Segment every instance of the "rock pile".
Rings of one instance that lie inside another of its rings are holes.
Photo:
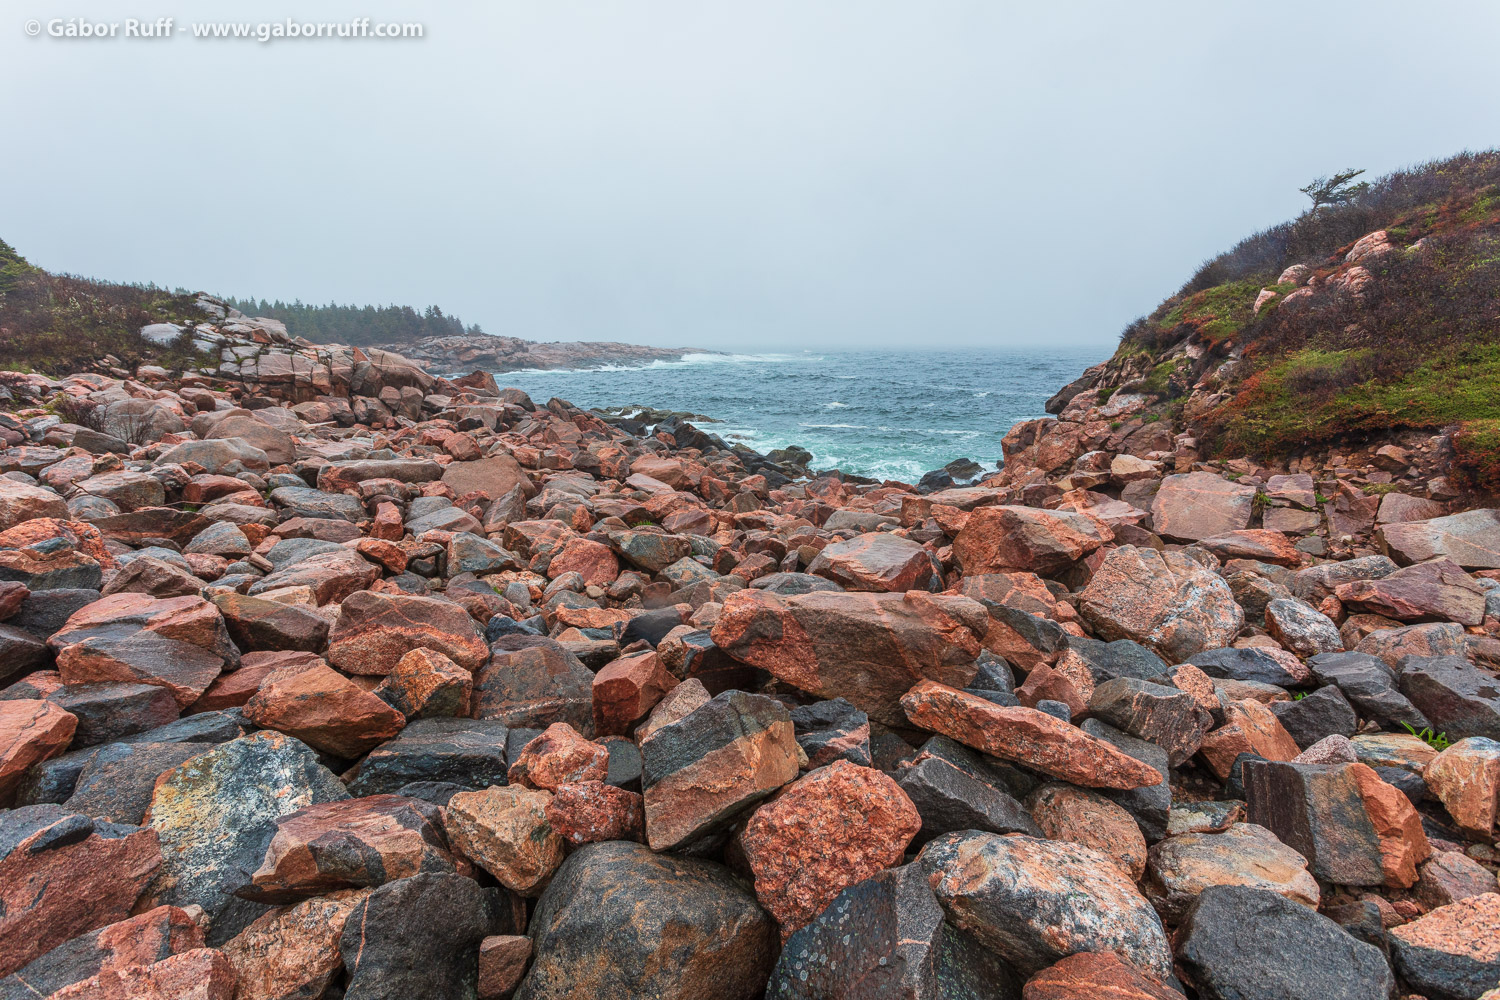
[[[481,374],[443,381],[392,355],[316,353],[227,316],[216,334],[258,342],[261,351],[178,380],[146,367],[129,376],[4,376],[13,404],[0,433],[0,998],[793,998],[1384,998],[1401,989],[1435,1000],[1469,1000],[1500,984],[1496,824],[1500,768],[1500,510],[1454,510],[1438,490],[1361,492],[1370,470],[1299,471],[1206,463],[1130,419],[1130,400],[1071,397],[1061,419],[1018,426],[1006,470],[976,487],[937,489],[804,475],[675,420],[647,435],[554,399],[543,406]]]

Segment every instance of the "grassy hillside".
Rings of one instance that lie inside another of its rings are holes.
[[[1500,171],[1500,151],[1469,153],[1386,176],[1345,206],[1327,207],[1253,236],[1205,264],[1182,289],[1125,331],[1115,360],[1147,374],[1133,383],[1134,388],[1189,407],[1188,419],[1216,453],[1270,456],[1394,428],[1439,428],[1463,423],[1470,448],[1500,439]],[[1344,259],[1357,240],[1384,229],[1391,250],[1351,262]],[[1278,285],[1286,268],[1305,264],[1308,273]],[[1264,288],[1276,294],[1256,313],[1253,306]]]

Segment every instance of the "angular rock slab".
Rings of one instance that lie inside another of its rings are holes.
[[[262,912],[262,906],[235,898],[231,893],[248,882],[263,862],[279,818],[307,806],[349,798],[343,784],[320,764],[314,752],[303,743],[280,733],[266,731],[235,739],[191,759],[161,779],[153,797],[147,821],[161,839],[164,863],[147,896],[153,904],[200,905],[211,918],[211,942],[226,941]]]
[[[1387,1000],[1394,981],[1381,950],[1356,939],[1331,920],[1274,892],[1242,886],[1213,886],[1204,890],[1188,911],[1176,937],[1175,955],[1184,976],[1205,1000],[1245,1000],[1252,997],[1275,997],[1290,1000]]]
[[[265,913],[223,946],[223,952],[235,968],[237,1000],[275,1000],[320,997],[343,965],[338,946],[348,917],[369,893],[368,889],[338,891]]]
[[[256,725],[295,737],[320,751],[348,759],[356,758],[398,734],[405,725],[404,715],[373,694],[319,660],[311,659],[280,667],[267,675],[244,707],[245,716]]]
[[[1138,970],[1113,952],[1076,953],[1035,975],[1027,982],[1022,995],[1023,1000],[1181,1000],[1182,995],[1141,974]]]
[[[872,532],[827,545],[807,568],[809,573],[821,576],[841,585],[845,590],[856,591],[901,593],[910,590],[926,590],[933,579],[933,560],[919,543],[890,533]]]
[[[0,812],[0,976],[8,975],[76,936],[124,919],[163,862],[156,834],[148,829],[99,823],[50,803]]]
[[[350,772],[349,791],[358,796],[397,792],[403,785],[419,781],[449,782],[471,788],[482,788],[506,783],[507,763],[506,746],[510,730],[498,721],[437,717],[413,722],[394,739],[375,748]]]
[[[641,743],[643,797],[648,841],[654,851],[686,845],[725,824],[731,817],[798,777],[798,749],[790,714],[780,702],[760,695],[728,690],[673,724],[658,729]]]
[[[212,948],[199,948],[146,965],[133,965],[118,969],[108,969],[57,992],[48,1000],[233,1000],[235,993],[235,974],[232,966],[222,952]]]
[[[903,724],[898,700],[918,679],[929,678],[961,689],[974,679],[981,638],[988,629],[989,618],[982,605],[972,599],[919,593],[893,594],[817,592],[786,598],[753,589],[730,594],[712,631],[713,643],[737,660],[761,668],[797,688],[824,698],[844,697],[874,720],[887,724]]]
[[[491,659],[474,675],[473,714],[477,719],[494,719],[514,728],[544,728],[558,722],[566,722],[585,736],[593,733],[592,687],[595,676],[573,653],[551,639],[527,636],[510,636],[497,641]]]
[[[1500,894],[1490,892],[1438,908],[1412,922],[1390,929],[1393,958],[1403,978],[1431,1000],[1467,1000],[1493,988],[1500,980],[1500,936],[1495,931],[1500,925]]]
[[[439,808],[424,801],[396,795],[380,795],[310,805],[277,819],[263,862],[236,894],[243,898],[266,903],[287,903],[344,889],[371,887],[422,873],[451,873],[457,869],[443,832]]]
[[[1049,577],[1066,569],[1114,538],[1111,529],[1094,517],[1065,510],[1050,510],[1021,506],[989,506],[972,511],[954,540],[953,551],[966,576],[1016,571],[1030,572]]]
[[[813,771],[794,782],[773,800],[757,809],[746,824],[739,843],[754,877],[756,896],[782,927],[783,938],[807,923],[846,888],[900,862],[908,845],[922,825],[917,809],[895,781],[879,771],[840,760]]]
[[[473,620],[462,606],[445,600],[404,594],[391,594],[361,591],[342,600],[338,622],[329,634],[327,657],[330,663],[352,674],[387,675],[401,658],[410,651],[421,646],[441,653],[466,669],[475,670],[487,661],[490,652]]]
[[[643,845],[614,841],[583,846],[566,860],[541,898],[529,926],[535,953],[531,970],[516,992],[515,1000],[655,1000],[662,997],[713,997],[717,1000],[751,1000],[761,995],[776,954],[776,924],[722,866],[705,861],[655,854]]]
[[[1192,542],[1247,528],[1252,515],[1256,490],[1254,486],[1232,482],[1210,472],[1195,472],[1164,477],[1151,505],[1152,524],[1156,533],[1173,541]]]
[[[950,922],[978,939],[1023,974],[1030,975],[1076,952],[1114,950],[1149,975],[1162,979],[1171,974],[1172,959],[1160,919],[1130,880],[1104,856],[1085,847],[1022,836],[1000,836],[970,831],[943,835],[925,846],[917,858]]]
[[[1271,891],[1316,910],[1321,896],[1316,880],[1307,872],[1307,860],[1263,827],[1250,823],[1235,823],[1221,833],[1185,833],[1155,844],[1150,850],[1144,886],[1146,896],[1168,922],[1179,923],[1187,909],[1203,890],[1214,885],[1238,885]]]
[[[1338,885],[1378,885],[1407,888],[1416,883],[1416,867],[1432,853],[1419,817],[1407,798],[1364,764],[1300,764],[1252,759],[1243,766],[1249,821],[1270,830],[1283,843],[1306,858],[1313,875]]]
[[[1476,509],[1452,515],[1421,521],[1382,525],[1376,532],[1376,540],[1391,557],[1404,564],[1418,563],[1437,557],[1446,557],[1466,569],[1500,569],[1500,509]]]
[[[1422,773],[1428,789],[1441,801],[1456,824],[1466,835],[1478,840],[1488,839],[1494,830],[1500,799],[1500,743],[1481,737],[1469,737],[1451,745],[1425,766]]]
[[[30,767],[66,751],[78,726],[78,717],[50,701],[26,698],[0,701],[0,807],[8,807],[13,803],[17,790]]]
[[[31,962],[15,973],[0,979],[0,1000],[33,1000],[87,979],[107,970],[119,970],[132,966],[146,965],[203,946],[203,932],[185,911],[175,907],[158,907],[145,913],[125,919],[71,939]]]
[[[1062,780],[1087,787],[1126,789],[1160,784],[1163,778],[1156,770],[1082,730],[1042,712],[1024,707],[1006,707],[931,681],[921,681],[900,700],[912,725],[949,737],[982,752],[1016,762]]]

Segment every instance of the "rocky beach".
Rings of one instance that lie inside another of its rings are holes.
[[[650,423],[530,398],[482,369],[450,380],[393,351],[304,344],[205,295],[189,336],[214,363],[186,371],[109,362],[72,375],[0,374],[0,998],[260,1000],[283,998],[880,998],[1001,1000],[1492,997],[1500,978],[1496,821],[1500,778],[1500,512],[1453,473],[1454,433],[1400,429],[1271,461],[1209,453],[1194,421],[1222,398],[1227,345],[1187,323],[1145,363],[1123,353],[1058,392],[1047,416],[1011,428],[1000,473],[938,472],[918,484],[809,473],[796,454],[760,455],[675,415]],[[1332,295],[1386,234],[1279,285]],[[1184,404],[1164,409],[1149,374],[1196,365]]]

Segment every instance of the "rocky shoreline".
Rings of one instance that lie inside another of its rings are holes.
[[[1267,465],[1205,460],[1189,434],[1126,385],[1075,384],[1050,417],[1011,430],[1003,471],[973,486],[858,482],[729,445],[676,414],[645,424],[502,388],[485,372],[447,380],[393,351],[298,344],[266,321],[219,315],[193,333],[217,363],[181,377],[148,365],[62,377],[0,374],[0,997],[109,998],[836,998],[1309,998],[1473,1000],[1500,985],[1500,890],[1495,827],[1500,766],[1500,515],[1449,486],[1441,434]]]
[[[638,366],[657,361],[679,361],[686,355],[718,353],[694,348],[661,348],[615,342],[539,342],[504,336],[478,335],[478,336],[426,338],[412,343],[386,345],[384,349],[396,352],[437,372],[453,372],[479,368],[494,372],[527,370],[600,368],[614,366]]]

